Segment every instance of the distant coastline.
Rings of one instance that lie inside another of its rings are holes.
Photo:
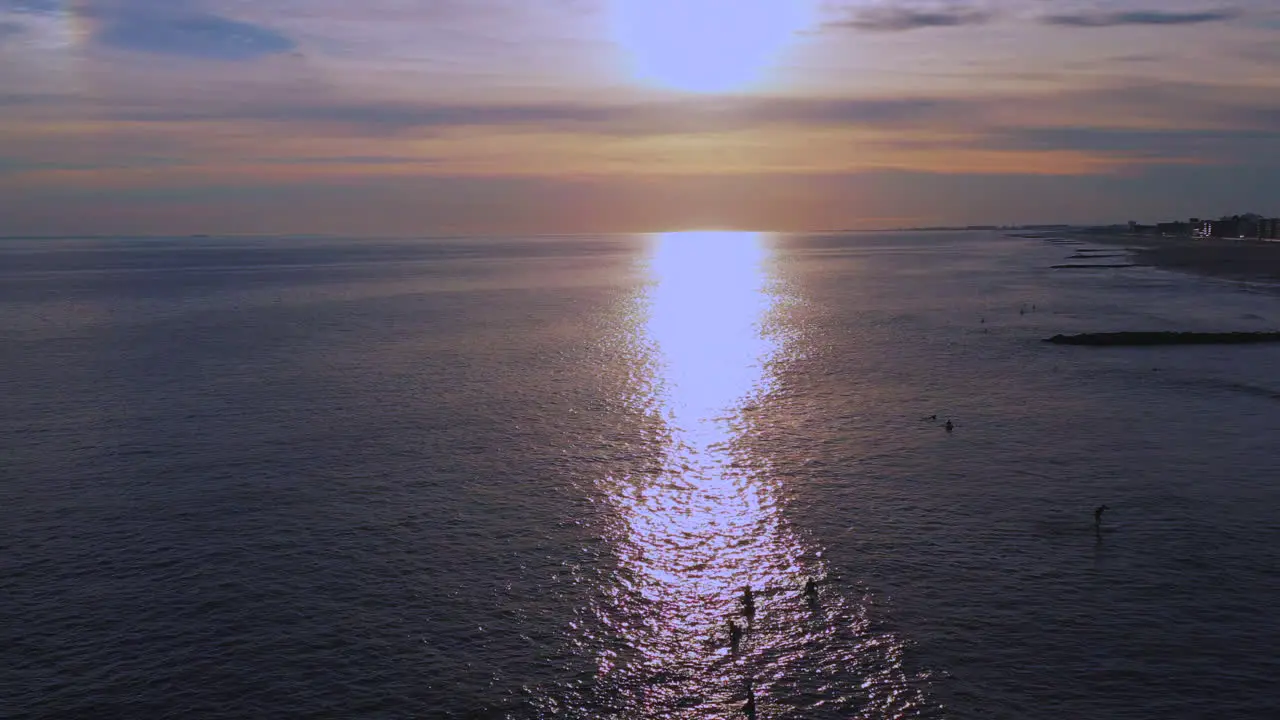
[[[1123,248],[1131,256],[1133,264],[1198,275],[1247,282],[1280,283],[1280,242],[1250,239],[1194,238],[1119,234],[1105,229],[1074,228],[1054,236],[1076,239],[1087,242]]]
[[[947,232],[970,231],[1031,231],[1070,230],[1073,226],[1062,224],[1052,224],[1050,225],[982,225],[948,226],[894,227],[865,230],[847,229],[839,232]]]

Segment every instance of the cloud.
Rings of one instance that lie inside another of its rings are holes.
[[[1244,165],[1274,163],[1280,155],[1280,130],[1215,130],[1197,129],[1179,130],[1094,127],[1041,127],[1037,128],[1004,128],[992,132],[979,144],[988,149],[1019,151],[1071,151],[1106,154],[1114,157],[1221,165],[1228,164]]]
[[[1264,65],[1280,65],[1280,47],[1272,43],[1258,43],[1243,47],[1237,53],[1239,57],[1248,61]]]
[[[899,7],[877,7],[853,10],[848,18],[823,24],[825,29],[849,29],[878,32],[900,32],[921,29],[985,24],[994,17],[992,13],[974,7],[958,6],[928,10]]]
[[[1035,92],[997,92],[832,98],[772,96],[686,96],[639,102],[567,101],[532,103],[482,103],[358,101],[319,92],[252,93],[204,97],[176,104],[162,97],[143,103],[125,103],[98,110],[96,118],[145,123],[220,122],[280,123],[321,133],[376,137],[405,134],[430,135],[459,131],[636,137],[728,133],[792,127],[967,131],[1007,124],[1098,124],[1099,118],[1112,125],[1252,129],[1274,129],[1280,114],[1280,104],[1251,86],[1155,81],[1135,77],[1088,87]]]
[[[134,11],[107,15],[93,37],[103,45],[131,51],[165,55],[183,56],[211,60],[248,60],[293,51],[297,45],[289,38],[271,28],[204,13],[146,13]]]
[[[0,155],[0,175],[15,174],[47,170],[74,171],[130,170],[141,168],[160,168],[185,166],[186,162],[173,158],[151,157],[130,157],[126,160],[110,161],[80,161],[36,160]]]
[[[982,104],[982,100],[938,97],[902,97],[898,98],[856,98],[812,99],[765,98],[746,103],[737,114],[754,123],[767,123],[824,126],[901,126],[946,119],[960,120]]]
[[[1158,54],[1152,53],[1133,53],[1135,54],[1122,55],[1111,58],[1111,62],[1122,63],[1146,63],[1163,61],[1164,57]]]
[[[80,101],[76,97],[69,95],[49,93],[22,93],[9,92],[0,94],[0,109],[7,108],[29,108],[48,109],[55,108],[60,110],[75,106]]]
[[[1239,17],[1238,11],[1227,8],[1195,12],[1169,12],[1150,10],[1142,10],[1118,12],[1100,12],[1043,16],[1042,23],[1050,25],[1077,28],[1101,28],[1138,25],[1188,25],[1225,21]]]
[[[331,156],[275,157],[256,158],[254,162],[270,165],[353,165],[376,166],[433,165],[441,162],[441,158],[416,156],[412,157],[397,156],[349,155]]]
[[[59,10],[59,4],[57,0],[0,0],[0,9],[7,10],[17,13],[53,13]]]
[[[25,33],[25,29],[23,25],[11,22],[0,22],[0,44],[4,43],[8,40]]]
[[[982,104],[982,100],[925,97],[832,99],[692,97],[675,100],[625,104],[548,103],[538,104],[436,104],[316,102],[290,100],[176,108],[164,105],[117,109],[113,114],[115,120],[148,122],[219,121],[248,121],[332,124],[363,133],[382,134],[409,131],[485,128],[625,136],[639,136],[725,132],[780,125],[825,126],[903,127],[935,120],[957,120]]]

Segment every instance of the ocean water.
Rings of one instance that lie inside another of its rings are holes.
[[[645,237],[396,240],[312,239],[0,240],[0,717],[9,718],[916,718],[1267,718],[1280,706],[1280,445],[1280,347],[1078,348],[1040,342],[1054,333],[1136,329],[1280,329],[1280,297],[1272,289],[1143,269],[1052,270],[1075,246],[983,233],[776,236],[739,233],[692,233]],[[1092,508],[1110,506],[1098,531]]]

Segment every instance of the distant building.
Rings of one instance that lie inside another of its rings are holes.
[[[1239,238],[1244,236],[1244,224],[1239,216],[1231,216],[1233,217],[1220,219],[1215,225],[1215,231],[1219,233],[1216,237],[1229,238]]]
[[[1227,217],[1225,216],[1217,220],[1205,220],[1201,222],[1198,236],[1208,238],[1242,238],[1242,222],[1240,216]]]
[[[1133,235],[1147,235],[1151,234],[1167,237],[1178,237],[1248,239],[1280,240],[1280,218],[1267,218],[1251,213],[1241,215],[1225,216],[1218,219],[1204,219],[1193,217],[1187,222],[1176,221],[1159,223],[1155,225],[1144,225],[1136,221],[1127,221],[1127,231]]]
[[[1260,222],[1264,219],[1260,216],[1252,213],[1248,213],[1243,215],[1237,216],[1238,220],[1237,232],[1239,238],[1255,238],[1259,236],[1260,228]]]

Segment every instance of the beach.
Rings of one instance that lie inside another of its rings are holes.
[[[1101,244],[1123,246],[1131,252],[1133,263],[1164,269],[1241,281],[1280,281],[1280,242],[1245,239],[1199,238],[1179,238],[1098,234],[1081,235],[1081,239]]]

